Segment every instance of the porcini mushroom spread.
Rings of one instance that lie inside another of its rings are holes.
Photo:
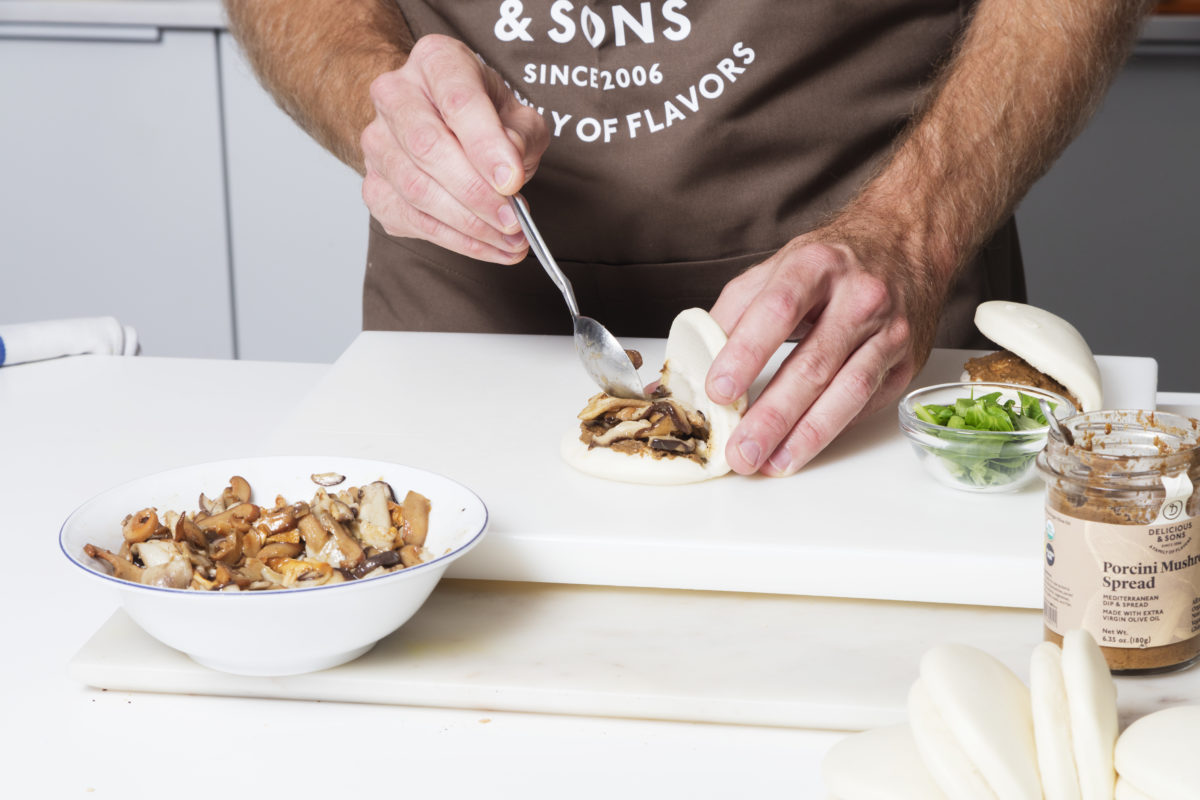
[[[661,458],[667,457],[688,459],[703,465],[707,459],[709,433],[707,420],[701,412],[686,407],[671,397],[660,387],[648,400],[620,398],[601,393],[592,396],[578,417],[581,421],[580,440],[589,447],[608,447],[615,451]]]
[[[213,591],[268,590],[309,587],[374,577],[421,563],[429,558],[425,546],[431,501],[412,490],[398,503],[390,484],[380,481],[330,494],[325,487],[340,484],[325,473],[312,477],[319,485],[310,501],[290,502],[278,495],[270,507],[251,502],[251,488],[245,479],[236,475],[214,500],[201,493],[197,510],[184,513],[147,508],[127,516],[121,523],[123,543],[116,553],[88,543],[84,548],[86,555],[104,563],[115,578],[169,588]]]

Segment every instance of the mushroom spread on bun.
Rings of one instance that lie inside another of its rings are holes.
[[[1056,392],[1070,399],[1080,411],[1093,411],[1103,407],[1102,383],[1098,365],[1089,347],[1078,330],[1065,320],[1045,310],[1029,305],[1005,301],[989,301],[978,305],[974,319],[977,329],[1004,350],[985,356],[968,360],[964,368],[963,380],[999,382],[1030,386]]]
[[[562,444],[562,456],[570,465],[587,474],[611,480],[650,484],[683,484],[719,477],[731,471],[724,454],[726,445],[748,404],[745,396],[728,405],[718,405],[708,398],[704,386],[709,366],[726,341],[726,334],[704,309],[694,308],[681,312],[672,323],[666,345],[664,362],[658,387],[647,400],[614,397],[602,392],[593,396],[579,416],[580,427],[568,433]]]

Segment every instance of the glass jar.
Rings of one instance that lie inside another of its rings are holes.
[[[1036,463],[1047,485],[1044,542],[1044,638],[1061,645],[1063,632],[1083,627],[1097,640],[1114,674],[1148,674],[1182,669],[1200,660],[1200,421],[1172,414],[1140,411],[1095,411],[1062,421],[1074,442],[1068,445],[1052,434]]]

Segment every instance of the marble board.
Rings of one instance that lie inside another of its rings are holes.
[[[245,677],[211,671],[147,635],[119,610],[70,661],[68,674],[86,684],[103,689],[440,707],[854,731],[904,721],[906,697],[923,653],[938,642],[956,641],[979,647],[1002,661],[1027,682],[1030,653],[1041,637],[1041,615],[1029,610],[771,595],[445,580],[411,621],[354,662],[320,672],[279,678]],[[1200,669],[1167,675],[1116,679],[1123,724],[1160,708],[1200,697]]]

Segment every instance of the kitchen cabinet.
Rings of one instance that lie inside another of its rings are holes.
[[[229,358],[234,355],[216,52],[211,32],[162,29],[145,25],[35,25],[0,22],[0,257],[0,320],[11,323],[76,316],[113,315],[138,329],[145,354]]]

